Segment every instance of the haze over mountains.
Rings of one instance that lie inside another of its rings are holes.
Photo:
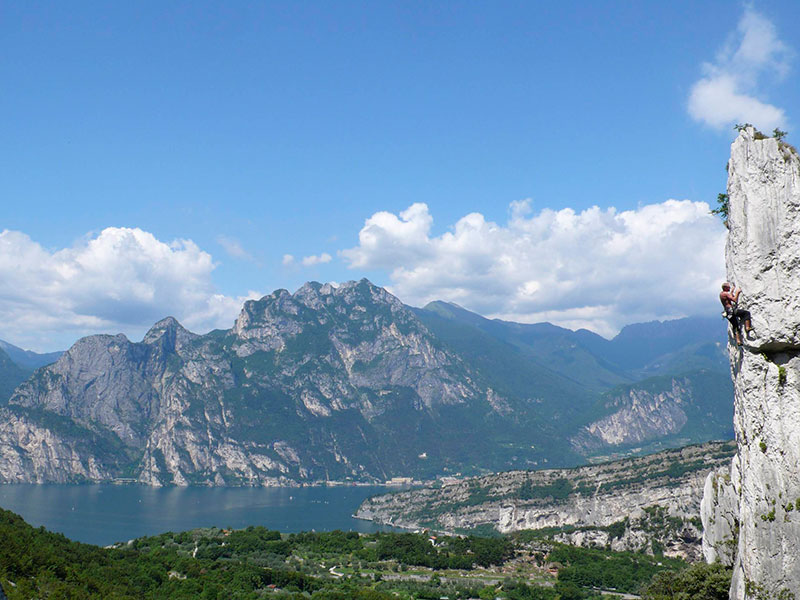
[[[26,355],[0,362],[0,370],[7,384],[0,416],[0,481],[99,481],[125,477],[151,484],[261,485],[343,481],[382,481],[399,475],[430,479],[439,475],[580,464],[592,456],[643,446],[673,445],[731,437],[731,386],[723,349],[726,329],[719,319],[694,318],[629,326],[611,341],[585,330],[575,332],[544,323],[528,325],[486,319],[452,304],[437,301],[421,309],[406,306],[386,291],[365,280],[335,286],[309,282],[292,295],[284,289],[246,304],[232,329],[193,335],[172,318],[161,320],[136,344],[123,336],[99,335],[81,339],[54,363],[40,368],[28,379],[20,362],[55,359]]]
[[[35,369],[55,362],[63,352],[56,352],[41,354],[22,349],[0,339],[0,397],[4,403],[11,395],[14,389],[31,375]]]

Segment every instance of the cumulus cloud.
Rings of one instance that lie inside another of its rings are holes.
[[[302,262],[303,266],[316,266],[316,265],[329,263],[332,259],[331,255],[323,252],[322,254],[318,255],[314,255],[303,257]]]
[[[252,292],[241,298],[233,298],[218,294],[210,278],[215,265],[211,256],[190,240],[160,241],[150,233],[136,228],[107,228],[94,237],[89,237],[68,248],[53,251],[46,249],[22,232],[5,230],[0,235],[0,320],[3,324],[0,334],[9,341],[37,349],[51,349],[68,344],[80,335],[99,332],[124,332],[138,336],[156,321],[168,315],[173,315],[189,328],[200,331],[218,327],[230,327],[244,300],[257,295]]]
[[[290,266],[294,264],[295,260],[294,256],[290,254],[284,254],[282,258],[282,264],[285,266]]]
[[[435,299],[451,301],[487,316],[522,322],[547,321],[574,329],[584,327],[611,336],[627,323],[707,313],[717,305],[716,289],[724,274],[724,229],[704,202],[670,200],[628,211],[593,207],[578,213],[572,209],[532,211],[530,201],[512,203],[506,225],[495,224],[478,213],[467,214],[443,235],[431,235],[433,220],[426,204],[417,203],[400,213],[378,212],[368,219],[359,234],[359,245],[340,252],[351,268],[388,270],[391,282],[390,289],[408,304],[422,305]]]
[[[220,234],[217,238],[217,243],[220,244],[227,254],[233,258],[250,261],[254,260],[251,254],[246,251],[238,240]]]
[[[696,120],[718,129],[740,122],[749,122],[766,131],[787,125],[785,110],[758,99],[759,87],[768,75],[780,79],[788,73],[791,50],[778,37],[775,25],[751,8],[746,8],[735,33],[731,35],[713,63],[703,63],[702,68],[704,76],[693,85],[689,96],[688,107],[689,114]]]

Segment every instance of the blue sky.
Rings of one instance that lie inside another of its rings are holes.
[[[157,319],[171,313],[197,331],[231,324],[242,301],[282,287],[293,290],[307,280],[340,281],[366,276],[413,305],[443,298],[490,316],[588,327],[609,336],[628,322],[716,311],[714,292],[722,272],[722,228],[698,202],[712,202],[725,187],[725,167],[735,122],[748,120],[769,132],[776,124],[793,133],[798,95],[795,26],[800,20],[800,4],[793,2],[466,2],[60,3],[9,1],[0,5],[0,314],[0,338],[38,350],[60,349],[86,333],[122,331],[136,339]]]

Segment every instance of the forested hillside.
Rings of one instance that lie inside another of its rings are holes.
[[[0,511],[0,586],[10,600],[38,598],[105,599],[164,598],[186,598],[243,599],[270,598],[329,600],[362,599],[367,600],[469,598],[516,600],[570,600],[601,597],[600,588],[632,592],[654,589],[642,597],[654,600],[680,598],[662,591],[708,590],[730,575],[718,568],[686,567],[684,562],[659,556],[582,549],[540,540],[522,533],[511,537],[487,538],[430,537],[426,534],[380,533],[365,535],[349,532],[282,534],[259,527],[236,530],[214,528],[158,535],[104,548],[70,541],[63,536],[29,526],[15,513]],[[722,600],[723,595],[690,595],[695,600]]]

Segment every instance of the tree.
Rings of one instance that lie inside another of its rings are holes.
[[[731,570],[718,563],[709,565],[704,563],[695,563],[685,570],[678,572],[664,571],[655,576],[651,582],[642,593],[642,600],[727,600],[731,583]]]
[[[559,600],[581,600],[586,597],[586,595],[581,588],[581,587],[572,582],[558,581],[554,588],[559,595]]]
[[[787,135],[787,132],[781,130],[777,128],[776,127],[773,131],[773,137],[780,141]]]
[[[717,199],[718,205],[716,209],[712,209],[709,213],[721,216],[723,223],[726,227],[728,226],[729,208],[729,195],[725,193],[719,193]]]

